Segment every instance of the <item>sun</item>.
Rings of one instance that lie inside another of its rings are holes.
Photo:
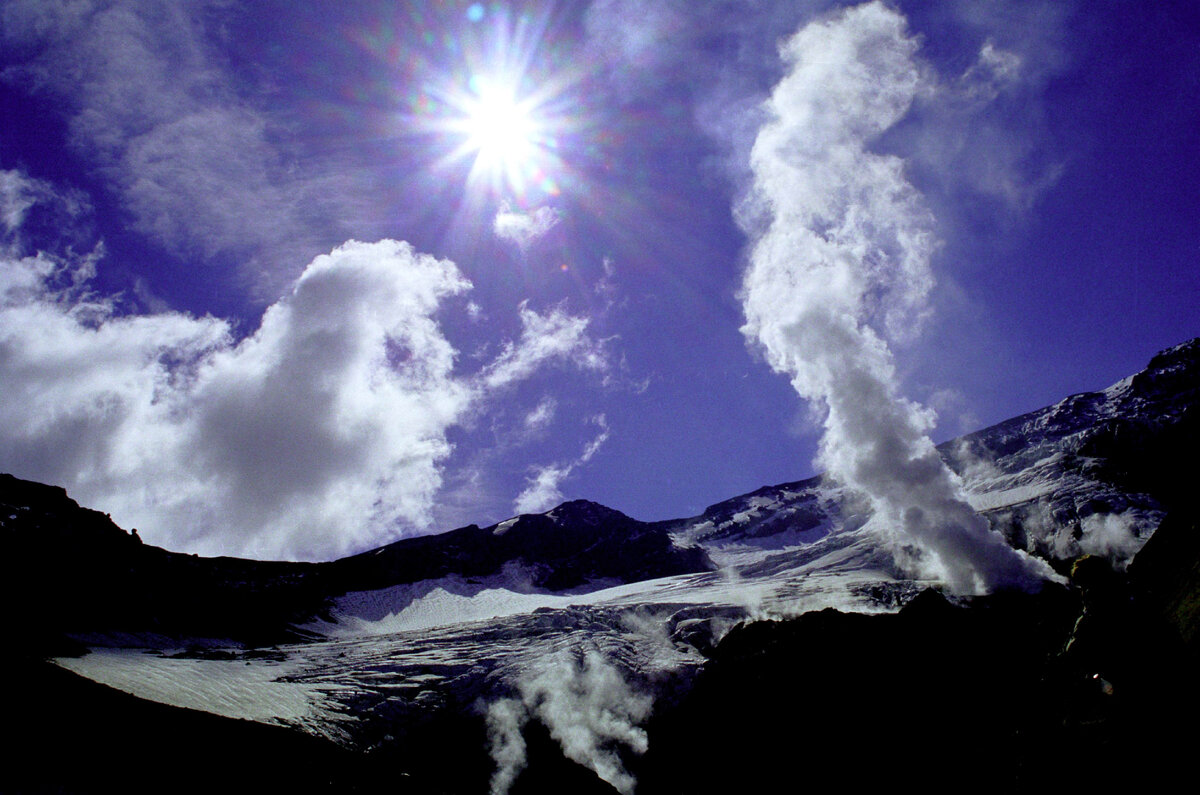
[[[476,152],[477,160],[485,167],[497,167],[505,171],[520,166],[533,155],[538,142],[539,126],[529,103],[518,100],[513,89],[507,86],[482,82],[472,99],[466,103],[463,125],[467,138],[465,145],[468,150]]]
[[[469,180],[473,185],[488,184],[494,191],[523,193],[546,170],[551,140],[547,122],[540,116],[537,96],[521,96],[518,92],[518,81],[497,76],[477,76],[470,79],[469,88],[459,104],[459,118],[455,126],[463,137],[457,156],[474,158]]]
[[[398,77],[400,88],[392,117],[400,144],[421,156],[430,174],[447,178],[446,188],[459,188],[463,208],[499,206],[504,200],[522,206],[535,206],[558,197],[584,178],[583,165],[592,163],[607,130],[597,119],[595,104],[584,88],[595,73],[587,64],[574,58],[566,43],[571,40],[574,17],[556,9],[556,4],[540,4],[542,11],[510,9],[529,4],[475,3],[443,5],[466,9],[464,21],[457,11],[446,19],[447,28],[424,33],[425,44]]]
[[[547,108],[548,87],[529,86],[526,81],[498,73],[474,75],[459,91],[447,92],[447,110],[440,123],[441,131],[457,141],[445,161],[452,163],[466,161],[471,163],[467,183],[468,194],[479,195],[488,191],[495,195],[520,199],[530,196],[558,195],[554,176],[562,167],[558,152],[562,124]]]

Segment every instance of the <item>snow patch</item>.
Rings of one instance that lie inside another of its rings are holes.
[[[1056,492],[1060,484],[1048,481],[1027,484],[1011,488],[985,492],[967,492],[966,497],[972,508],[979,512],[985,512],[1020,504],[1026,503]]]
[[[95,649],[83,657],[54,659],[54,663],[67,670],[113,688],[150,701],[206,712],[226,717],[280,725],[298,724],[310,729],[331,720],[334,703],[321,688],[286,680],[299,666],[285,662],[257,659],[253,661],[238,659],[221,660],[165,657],[160,654],[130,649]]]

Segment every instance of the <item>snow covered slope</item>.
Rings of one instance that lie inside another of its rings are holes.
[[[1086,552],[1106,556],[1121,568],[1129,562],[1162,519],[1166,505],[1188,488],[1196,471],[1197,412],[1200,401],[1200,342],[1198,338],[1155,355],[1146,369],[1099,392],[1075,394],[1055,404],[943,444],[938,450],[961,478],[970,502],[1016,546],[1051,560],[1066,561]],[[679,537],[703,546],[717,562],[737,561],[737,556],[806,546],[837,527],[851,529],[865,521],[853,502],[819,478],[769,487],[710,506],[701,516],[676,523],[671,529]]]

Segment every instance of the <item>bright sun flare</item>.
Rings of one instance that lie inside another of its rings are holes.
[[[448,160],[470,159],[472,164],[468,178],[468,190],[473,193],[484,187],[498,193],[520,196],[530,191],[552,195],[559,192],[553,176],[560,164],[556,153],[555,120],[545,116],[545,90],[521,95],[516,80],[478,75],[470,80],[468,89],[451,96],[452,115],[445,119],[443,129],[459,138],[458,145],[449,156]]]
[[[481,88],[475,100],[468,105],[465,126],[468,135],[467,146],[477,152],[477,156],[484,164],[506,168],[516,166],[529,157],[535,144],[537,126],[528,107],[517,100],[511,90],[498,86],[486,86]]]

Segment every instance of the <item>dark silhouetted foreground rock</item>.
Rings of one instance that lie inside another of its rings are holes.
[[[724,637],[692,689],[679,703],[659,710],[650,728],[650,752],[637,763],[640,793],[762,791],[812,787],[863,791],[876,788],[962,786],[984,791],[1076,791],[1080,786],[1110,787],[1117,783],[1155,788],[1189,765],[1197,738],[1197,668],[1151,616],[1140,611],[1096,616],[1089,646],[1065,654],[1082,607],[1079,592],[1054,587],[1038,595],[999,594],[956,607],[929,590],[896,614],[868,616],[826,610],[787,621],[744,624]],[[1126,578],[1113,574],[1123,589]]]

